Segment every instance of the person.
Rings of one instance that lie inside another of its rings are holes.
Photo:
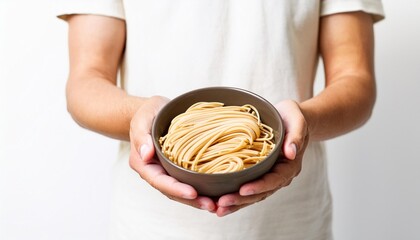
[[[332,239],[331,221],[332,211],[323,141],[342,135],[363,125],[370,117],[375,101],[374,50],[373,23],[384,18],[381,0],[324,0],[316,1],[296,0],[290,1],[258,0],[183,0],[127,1],[117,0],[74,0],[61,3],[60,18],[68,21],[70,69],[66,90],[68,111],[80,126],[121,141],[118,158],[114,167],[113,201],[110,234],[113,239]],[[283,146],[284,156],[269,173],[254,181],[244,184],[238,192],[224,195],[216,199],[198,195],[194,188],[171,177],[163,169],[156,157],[150,134],[152,122],[157,113],[171,99],[190,90],[210,86],[229,86],[243,88],[259,94],[274,104],[283,118],[286,130]],[[313,88],[319,57],[323,60],[325,75],[325,88],[315,96]]]

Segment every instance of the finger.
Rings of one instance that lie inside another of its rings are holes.
[[[219,207],[232,207],[238,205],[242,205],[251,204],[264,200],[275,192],[277,190],[273,190],[271,191],[265,192],[258,194],[247,196],[242,196],[238,193],[230,194],[225,195],[219,198],[218,203],[217,203]]]
[[[224,196],[218,201],[218,207],[216,213],[217,216],[222,217],[235,212],[243,208],[264,200],[268,197],[272,195],[275,191],[269,191],[271,192],[267,192],[247,197],[240,196],[239,194],[232,194]]]
[[[163,194],[172,196],[178,198],[189,199],[193,199],[197,198],[197,193],[195,189],[191,186],[180,182],[174,178],[166,174],[161,165],[155,164],[149,164],[144,166],[140,169],[139,173],[143,179],[147,181],[151,186],[157,189],[163,193]]]
[[[300,161],[287,161],[289,162],[284,162],[276,164],[270,172],[264,175],[260,178],[254,181],[245,184],[240,188],[239,193],[242,196],[248,196],[262,193],[280,189],[285,186],[289,185],[293,178],[299,174],[301,167]]]
[[[139,175],[153,187],[157,189],[167,196],[168,198],[193,207],[209,211],[210,212],[214,212],[216,208],[216,204],[209,198],[199,196],[198,198],[196,191],[190,186],[179,182],[175,179],[167,175],[166,172],[158,162],[158,161],[150,157],[149,161],[145,161],[138,157],[136,166],[138,170]],[[151,155],[147,153],[144,155],[148,156]]]
[[[307,124],[304,116],[301,111],[299,106],[296,102],[289,100],[281,102],[277,106],[277,108],[282,117],[285,128],[285,136],[283,146],[283,151],[284,155],[287,159],[291,160],[295,159],[299,152],[303,150],[307,134]]]
[[[218,207],[216,211],[216,215],[219,217],[223,217],[227,215],[231,214],[241,209],[242,208],[246,207],[252,204],[245,204],[243,205],[238,205],[227,207]]]
[[[178,198],[173,196],[166,196],[170,199],[187,205],[194,207],[198,209],[206,210],[213,213],[214,212],[215,212],[217,207],[215,202],[211,199],[207,197],[201,196],[199,196],[195,199],[191,200],[182,198]]]
[[[192,186],[182,183],[178,181],[174,178],[168,175],[159,162],[152,157],[151,153],[145,153],[144,155],[150,158],[141,158],[134,148],[131,148],[130,161],[130,165],[135,171],[139,173],[140,177],[144,179],[147,182],[153,187],[160,191],[164,194],[178,198],[189,199],[195,199],[197,196],[197,192]]]

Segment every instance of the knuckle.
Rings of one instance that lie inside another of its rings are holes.
[[[285,176],[281,176],[280,178],[280,182],[279,186],[282,187],[286,186],[285,185],[288,181],[288,180]]]
[[[277,173],[273,176],[275,177],[272,182],[272,190],[275,191],[281,188],[282,187],[285,180],[285,178],[281,173]]]
[[[298,150],[301,149],[302,145],[303,147],[305,136],[302,134],[304,133],[300,133],[296,135],[294,141],[293,141],[297,146]]]

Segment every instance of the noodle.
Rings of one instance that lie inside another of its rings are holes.
[[[253,106],[248,104],[241,106],[226,106],[222,103],[216,102],[200,102],[191,106],[183,113],[175,117],[172,121],[167,134],[159,139],[163,154],[177,165],[190,170],[202,173],[223,173],[239,171],[250,167],[262,161],[275,148],[273,129],[262,123],[257,109]]]

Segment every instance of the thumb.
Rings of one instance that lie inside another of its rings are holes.
[[[141,144],[138,150],[141,160],[146,161],[150,160],[154,155],[155,151],[153,145],[152,138],[150,134],[147,134],[143,140],[145,142],[141,143]]]
[[[130,123],[130,140],[132,143],[134,148],[139,154],[143,161],[152,158],[154,154],[154,150],[153,143],[151,135],[151,130],[154,118],[157,114],[161,108],[168,100],[162,97],[156,96],[150,98],[144,102],[140,108],[138,109]]]
[[[305,118],[299,107],[298,103],[294,101],[288,100],[289,101],[284,101],[277,105],[277,108],[283,120],[285,129],[285,136],[283,146],[283,152],[285,157],[290,160],[294,160],[300,151],[304,148],[305,140],[307,136],[307,126]]]
[[[283,151],[286,158],[290,160],[294,160],[296,158],[297,152],[297,146],[294,142],[290,142],[292,143],[285,144],[283,148]]]
[[[140,117],[135,116],[131,123],[130,135],[130,139],[132,146],[138,154],[142,160],[147,160],[154,156],[154,150],[153,143],[151,135],[151,128],[154,116],[154,114],[148,111],[142,111]]]

